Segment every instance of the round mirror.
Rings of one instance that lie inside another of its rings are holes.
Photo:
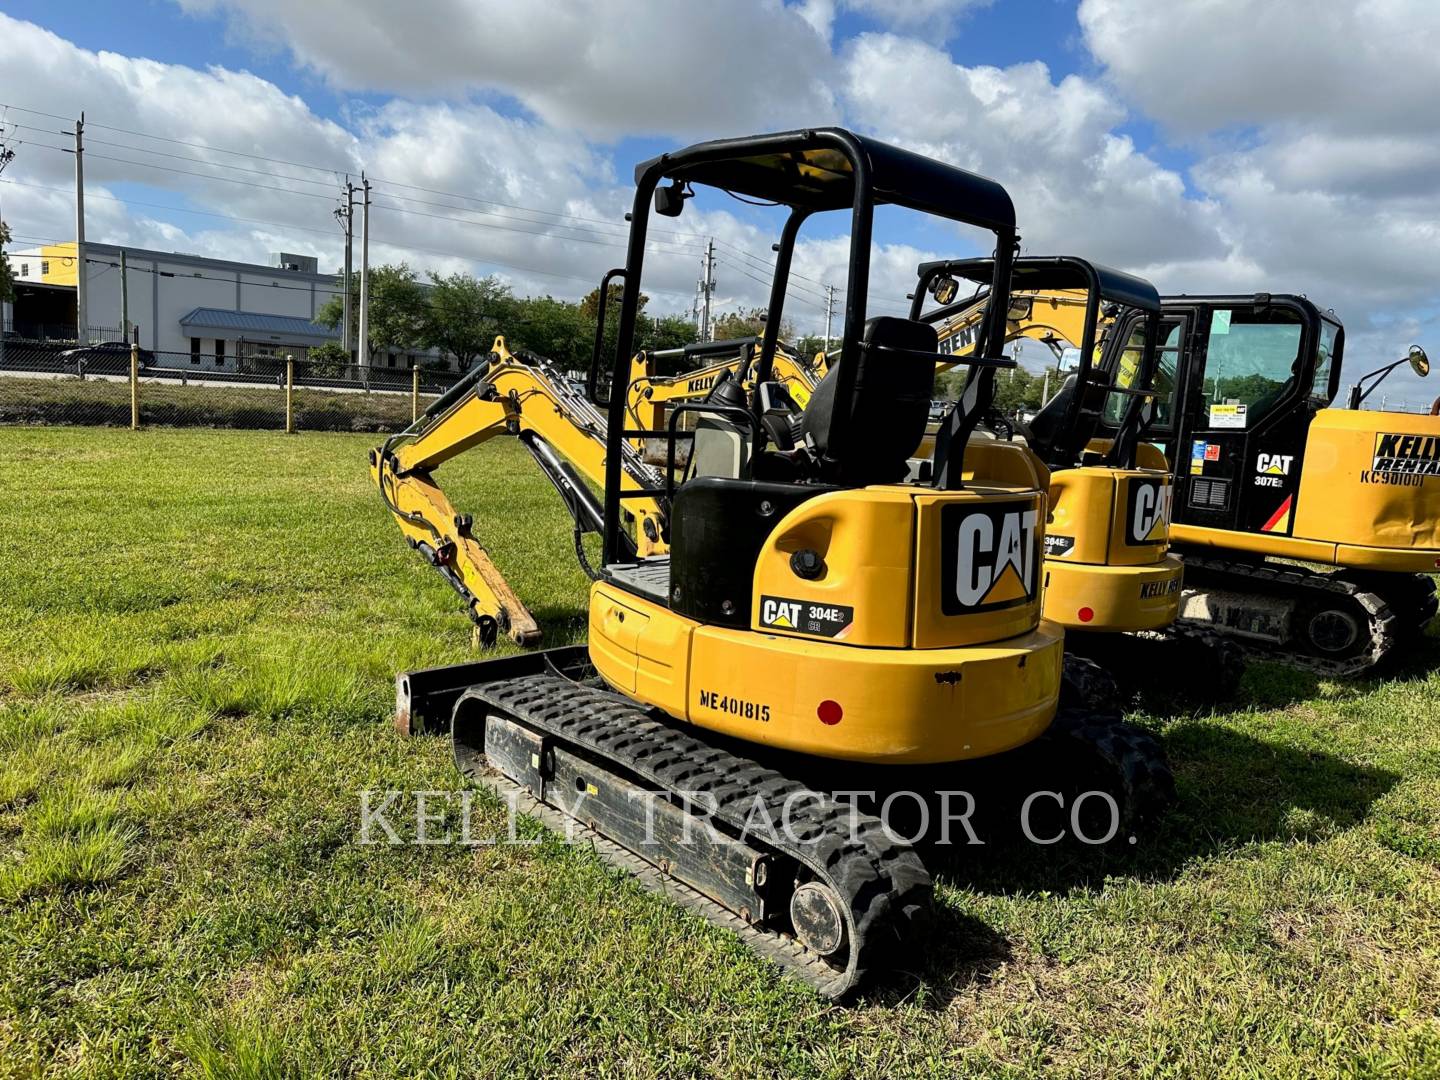
[[[940,305],[948,305],[954,301],[959,292],[959,281],[951,275],[943,275],[933,280],[930,287],[931,293]]]
[[[1408,354],[1408,360],[1414,372],[1419,376],[1424,377],[1428,375],[1430,368],[1428,357],[1423,349],[1417,345],[1411,345]]]

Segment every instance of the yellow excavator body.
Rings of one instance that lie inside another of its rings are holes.
[[[1175,540],[1188,544],[1375,571],[1433,573],[1440,568],[1440,417],[1343,409],[1318,410],[1308,429],[1297,495],[1280,503],[1268,529],[1257,533],[1180,524],[1173,527]]]

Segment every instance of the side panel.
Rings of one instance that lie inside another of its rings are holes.
[[[1294,530],[1296,536],[1355,546],[1440,552],[1440,417],[1329,409],[1319,412],[1310,428]]]
[[[910,598],[914,545],[915,503],[906,489],[883,487],[821,495],[803,503],[780,520],[755,562],[749,626],[753,630],[840,641],[853,645],[901,647],[910,646]],[[795,568],[801,552],[812,552],[821,560],[814,577],[806,577]]]
[[[1000,640],[1030,631],[1040,620],[1041,574],[1047,497],[1039,492],[1017,493],[1010,489],[974,486],[958,492],[915,496],[917,517],[916,536],[913,643],[916,649],[930,649]]]

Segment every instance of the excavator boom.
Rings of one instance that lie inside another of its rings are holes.
[[[590,573],[582,542],[584,533],[597,533],[603,527],[603,506],[593,490],[604,482],[605,418],[549,361],[509,349],[503,337],[497,337],[487,362],[433,404],[416,423],[371,453],[371,475],[409,543],[426,557],[464,601],[481,645],[492,645],[502,631],[523,647],[539,642],[540,627],[473,533],[473,519],[455,508],[434,478],[434,471],[454,457],[497,436],[517,437],[555,488],[574,519],[577,558]],[[664,553],[665,512],[658,499],[640,498],[626,502],[633,524],[629,542],[639,556]],[[657,487],[661,474],[627,449],[622,464],[622,490]]]

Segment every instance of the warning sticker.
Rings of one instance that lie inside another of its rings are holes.
[[[1219,444],[1206,444],[1205,461],[1220,461],[1221,448]]]
[[[842,638],[853,623],[854,608],[849,606],[819,604],[807,601],[761,595],[760,622],[762,627],[779,629],[828,638]]]
[[[1211,427],[1216,429],[1231,428],[1242,429],[1246,427],[1248,407],[1244,404],[1233,402],[1211,404],[1209,408],[1209,422]]]
[[[1190,468],[1190,474],[1195,475],[1201,475],[1204,471],[1204,463],[1209,457],[1209,444],[1203,441],[1192,441]]]

